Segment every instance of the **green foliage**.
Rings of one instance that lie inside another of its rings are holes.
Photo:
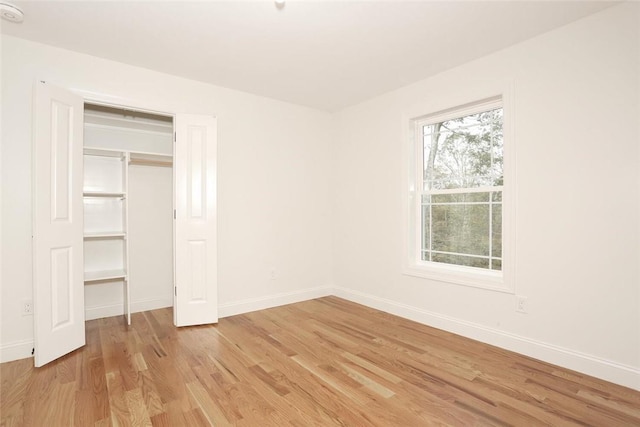
[[[438,189],[469,188],[483,186],[495,186],[502,185],[503,177],[503,142],[502,109],[497,109],[489,111],[462,117],[435,124],[424,126],[424,169],[425,189]]]

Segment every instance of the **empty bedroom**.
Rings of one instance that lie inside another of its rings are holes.
[[[0,1],[0,426],[505,426],[640,426],[640,3],[633,1],[309,1],[305,0],[213,1]]]

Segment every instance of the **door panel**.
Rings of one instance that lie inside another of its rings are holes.
[[[176,139],[174,159],[176,212],[175,229],[175,281],[176,287],[174,309],[174,323],[179,326],[213,323],[218,321],[217,300],[217,286],[216,211],[217,207],[216,198],[216,119],[210,116],[190,115],[176,115]]]
[[[73,249],[70,247],[51,249],[51,267],[52,271],[51,275],[52,311],[52,321],[51,319],[52,330],[56,330],[65,326],[71,321],[72,317],[71,313],[72,307],[72,301],[70,295],[72,280]]]
[[[82,196],[83,174],[83,99],[67,91],[43,82],[36,82],[34,103],[33,184],[33,255],[35,366],[41,366],[85,344],[83,269],[83,205]]]

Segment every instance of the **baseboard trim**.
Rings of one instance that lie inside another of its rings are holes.
[[[270,295],[264,297],[247,299],[219,305],[218,309],[220,318],[251,312],[313,299],[328,296],[333,294],[333,287],[329,286],[313,288],[304,290]]]
[[[344,288],[334,288],[333,295],[357,303],[430,326],[534,358],[640,391],[640,369],[618,363],[565,348],[531,339],[514,334],[432,312],[390,300]]]
[[[174,301],[172,295],[166,298],[162,298],[148,299],[136,301],[132,301],[131,306],[132,313],[153,310],[162,308],[173,307]]]
[[[124,315],[124,308],[122,303],[117,303],[115,304],[110,304],[101,306],[87,307],[85,309],[85,320],[92,320],[120,315]],[[131,302],[131,312],[133,313],[151,310],[173,306],[173,300],[170,296],[169,298],[160,298],[140,300]]]
[[[24,340],[12,342],[4,345],[0,346],[0,363],[3,363],[26,358],[32,357],[32,351],[34,347],[34,341],[30,339],[31,340]]]

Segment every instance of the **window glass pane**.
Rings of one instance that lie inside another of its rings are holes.
[[[502,191],[494,191],[496,192],[492,192],[492,201],[497,202],[501,202],[502,200]]]
[[[497,109],[487,113],[492,113],[492,122],[491,126],[492,138],[492,167],[491,174],[494,178],[494,186],[502,186],[504,182],[503,175],[503,165],[504,161],[503,150],[503,109]]]
[[[432,205],[432,250],[439,251],[488,256],[489,252],[489,205]]]
[[[503,165],[502,108],[488,111],[428,125],[423,126],[424,172],[424,189],[472,188],[473,187],[502,185]]]
[[[502,206],[498,204],[494,204],[492,207],[492,257],[502,257]]]
[[[427,251],[422,251],[422,261],[430,261],[429,256],[429,252]]]
[[[479,258],[460,255],[456,255],[433,253],[432,261],[436,262],[452,264],[458,265],[465,266],[475,267],[489,269],[489,258]]]
[[[479,192],[477,193],[466,193],[444,194],[435,194],[431,195],[431,199],[432,203],[460,203],[483,202],[489,202],[489,192]]]
[[[499,259],[493,259],[492,262],[492,270],[496,270],[501,271],[502,269],[502,261]]]
[[[429,223],[430,218],[429,211],[430,207],[427,205],[423,205],[422,208],[422,231],[423,229],[421,247],[424,249],[429,249],[429,243],[430,221]]]

